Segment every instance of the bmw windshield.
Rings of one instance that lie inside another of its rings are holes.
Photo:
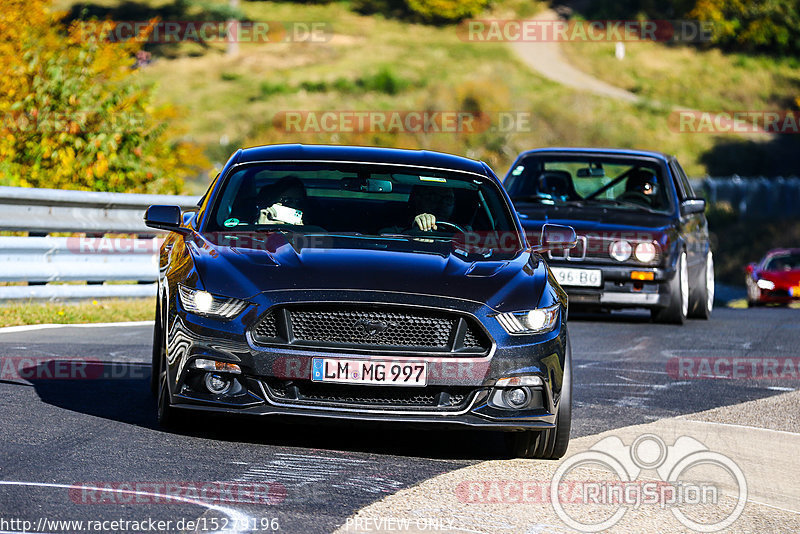
[[[591,155],[570,156],[549,155],[545,156],[530,156],[519,162],[509,175],[504,184],[514,202],[527,202],[548,205],[569,205],[583,207],[601,207],[609,209],[638,210],[662,213],[669,213],[672,209],[670,185],[661,166],[655,161],[631,158],[607,158]]]

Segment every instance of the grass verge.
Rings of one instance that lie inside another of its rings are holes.
[[[33,301],[7,304],[0,306],[0,327],[39,324],[72,324],[135,321],[152,320],[155,307],[155,299],[141,298],[139,299],[116,299],[81,301],[73,303],[44,303]]]

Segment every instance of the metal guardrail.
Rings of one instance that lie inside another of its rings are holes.
[[[701,186],[705,194],[705,198],[711,203],[727,202],[739,215],[742,220],[777,220],[796,219],[800,218],[800,177],[782,177],[768,178],[764,177],[746,178],[735,175],[731,177],[707,177],[701,181]]]
[[[151,204],[173,204],[188,210],[196,205],[198,197],[93,192],[7,187],[0,186],[0,231],[25,231],[32,234],[79,233],[87,236],[65,237],[42,236],[22,237],[10,236],[0,237],[0,282],[24,282],[30,285],[0,285],[0,300],[39,299],[117,298],[155,296],[158,271],[157,256],[160,239],[151,237],[158,232],[143,225],[143,213]],[[107,234],[148,234],[147,238],[121,238],[103,237]],[[56,284],[52,282],[87,282],[87,284]]]

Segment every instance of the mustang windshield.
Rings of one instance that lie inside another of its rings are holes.
[[[669,185],[660,164],[646,160],[629,158],[605,158],[591,155],[567,156],[555,156],[533,155],[522,160],[513,170],[504,184],[513,200],[551,205],[597,205],[606,208],[626,210],[641,210],[668,213],[671,209]]]
[[[228,176],[217,196],[205,231],[243,232],[284,231],[307,233],[341,233],[365,235],[391,235],[402,234],[447,239],[457,234],[472,232],[516,232],[513,219],[497,185],[486,179],[467,174],[405,167],[328,163],[259,163],[240,168]],[[426,214],[435,216],[436,228],[423,231],[415,218]]]

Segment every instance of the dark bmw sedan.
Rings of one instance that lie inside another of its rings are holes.
[[[160,278],[153,347],[153,390],[158,396],[158,419],[167,426],[190,410],[311,419],[377,421],[506,431],[511,454],[526,457],[557,458],[565,453],[569,438],[571,411],[571,365],[566,296],[539,253],[576,244],[572,228],[547,224],[531,245],[498,179],[485,163],[433,152],[354,147],[278,145],[241,149],[231,157],[195,210],[183,214],[177,206],[151,206],[144,217],[149,226],[170,231],[160,251]]]
[[[629,150],[576,148],[548,148],[523,152],[513,163],[503,182],[529,235],[539,231],[545,223],[565,224],[575,228],[578,241],[576,248],[548,251],[546,258],[558,280],[568,293],[571,304],[592,309],[608,309],[633,307],[650,309],[654,321],[682,324],[687,317],[708,318],[712,312],[714,297],[714,265],[709,243],[704,200],[697,198],[685,173],[675,157],[653,152]]]

